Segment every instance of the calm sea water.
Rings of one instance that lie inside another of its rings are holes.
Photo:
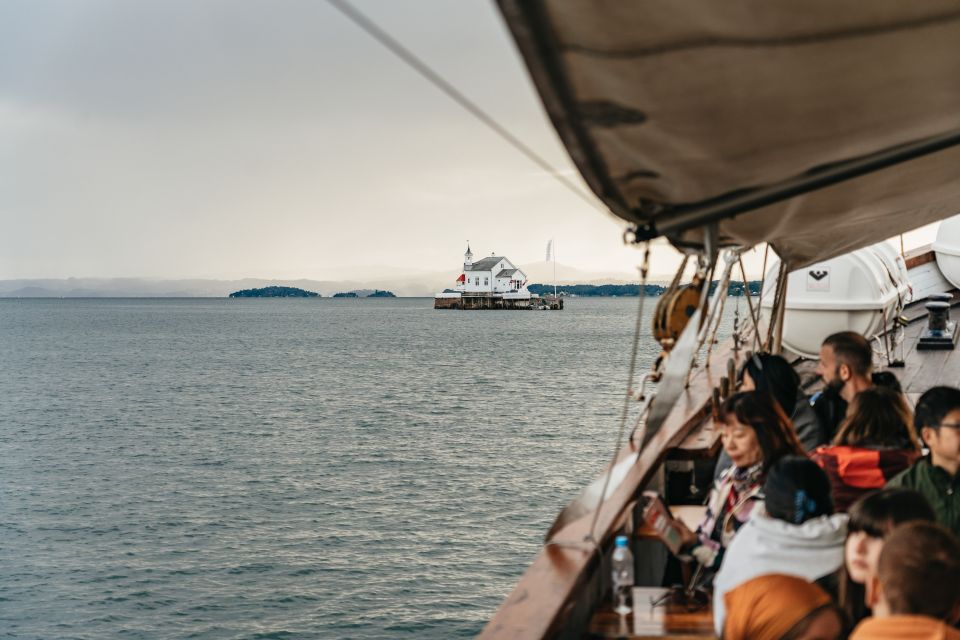
[[[476,635],[539,549],[544,533],[561,507],[600,471],[614,444],[637,299],[570,299],[564,312],[434,312],[430,299],[310,300],[1,300],[0,316],[0,636],[22,638],[446,638]],[[645,338],[640,367],[647,368],[657,352]]]

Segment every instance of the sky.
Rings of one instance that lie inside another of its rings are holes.
[[[365,278],[459,268],[467,240],[476,255],[504,254],[517,264],[542,261],[547,240],[555,237],[558,261],[585,271],[634,273],[641,252],[622,243],[624,223],[589,206],[486,128],[326,3],[318,0],[4,0],[0,12],[0,279],[82,277],[216,278]],[[583,185],[546,117],[510,37],[492,3],[485,0],[353,0],[360,9],[563,173]],[[675,251],[661,245],[654,254],[653,273],[668,274],[678,261]]]

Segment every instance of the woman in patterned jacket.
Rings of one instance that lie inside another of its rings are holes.
[[[720,567],[723,552],[737,531],[763,501],[762,489],[766,472],[777,460],[786,455],[806,455],[786,415],[769,393],[758,391],[735,393],[722,405],[719,414],[723,447],[734,463],[717,480],[708,498],[706,516],[696,532],[684,529],[685,550],[710,572]]]

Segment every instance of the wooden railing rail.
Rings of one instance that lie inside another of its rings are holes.
[[[559,531],[551,544],[544,547],[504,601],[479,636],[483,639],[530,639],[554,637],[562,632],[568,618],[597,564],[598,554],[585,542],[594,515],[590,513],[571,523]],[[654,435],[620,485],[601,507],[595,534],[603,548],[607,547],[612,537],[622,526],[628,510],[638,491],[650,480],[671,447],[677,445],[708,415],[712,389],[720,384],[720,379],[726,372],[726,361],[734,355],[729,343],[710,358],[710,368],[702,367],[696,372],[660,430]],[[617,462],[637,452],[632,442],[620,452]]]

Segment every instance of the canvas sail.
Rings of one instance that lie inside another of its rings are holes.
[[[803,3],[763,0],[740,0],[718,3],[707,0],[500,0],[500,6],[552,121],[584,179],[615,215],[668,237],[676,244],[701,243],[703,228],[695,214],[738,198],[754,204],[717,218],[721,243],[748,246],[768,240],[793,269],[837,255],[960,212],[960,61],[960,8],[954,0],[929,0],[907,3],[897,0],[813,0]],[[885,155],[900,159],[785,198],[783,188],[840,168],[870,162]],[[759,198],[768,191],[781,193],[775,200]]]

